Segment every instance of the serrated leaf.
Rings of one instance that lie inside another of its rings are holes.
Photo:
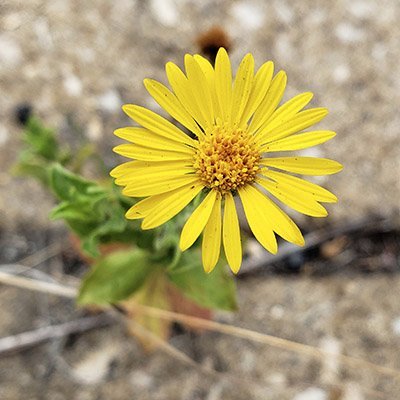
[[[93,266],[93,269],[85,278],[81,286],[78,301],[79,304],[105,304],[117,302],[126,299],[138,290],[143,284],[148,276],[153,270],[150,260],[149,253],[139,249],[132,249],[134,250],[117,251],[103,258]]]
[[[89,181],[82,177],[69,171],[59,164],[54,164],[51,169],[50,174],[50,184],[51,188],[60,199],[65,201],[70,200],[75,200],[83,195],[90,196],[96,195],[96,200],[100,194],[105,194],[105,190],[98,190],[93,194],[93,188],[102,188],[95,182]]]
[[[53,208],[50,214],[50,218],[54,220],[58,219],[73,220],[83,220],[87,222],[94,217],[95,219],[96,215],[93,212],[93,210],[89,210],[81,204],[79,203],[62,202],[57,207]]]
[[[58,142],[57,144],[55,133],[53,130],[47,128],[43,125],[41,121],[35,118],[30,118],[28,123],[24,132],[24,138],[27,143],[31,146],[31,152],[49,161],[56,161],[58,157],[59,151]]]
[[[179,264],[172,269],[168,271],[170,280],[181,289],[184,294],[198,304],[206,308],[232,311],[237,309],[236,294],[236,287],[233,275],[225,270],[223,261],[219,262],[212,273],[208,274],[205,273],[201,263],[201,256],[197,250],[187,250],[180,259]]]
[[[30,176],[40,181],[43,185],[48,186],[49,178],[49,167],[48,165],[33,159],[33,157],[27,157],[25,152],[24,157],[20,157],[18,162],[13,169],[13,173],[17,175],[26,176]]]
[[[110,216],[104,216],[103,220],[100,220],[96,227],[95,227],[83,238],[82,245],[83,250],[92,256],[97,257],[98,253],[97,246],[102,242],[112,241],[114,239],[114,235],[123,232],[126,228],[127,224],[127,220],[124,218],[124,214],[117,208],[112,209],[110,204]]]

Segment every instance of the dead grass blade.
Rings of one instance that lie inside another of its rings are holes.
[[[260,343],[300,354],[305,355],[321,360],[327,357],[336,357],[341,364],[355,368],[364,368],[400,380],[400,370],[375,364],[371,362],[349,356],[327,352],[316,347],[296,342],[251,330],[200,318],[151,307],[137,304],[135,306],[139,311],[155,317],[171,321],[179,322],[197,328],[222,333],[227,335]],[[3,283],[23,288],[70,298],[75,298],[78,292],[77,288],[26,278],[15,276],[11,274],[0,272],[0,283]]]

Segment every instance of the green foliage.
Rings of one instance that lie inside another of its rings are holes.
[[[49,176],[48,164],[26,152],[20,153],[18,164],[14,168],[14,172],[18,175],[30,176],[36,179],[41,182],[44,186],[48,185]]]
[[[122,251],[114,252],[103,258],[93,266],[92,271],[87,275],[82,284],[78,299],[78,303],[83,304],[101,304],[114,303],[125,299],[138,290],[142,286],[146,279],[153,271],[150,258],[148,252],[138,249]]]
[[[82,240],[82,247],[85,252],[94,257],[99,257],[98,244],[119,241],[124,237],[126,242],[135,242],[140,231],[138,225],[127,220],[125,216],[126,209],[115,193],[112,185],[108,188],[94,181],[90,181],[69,171],[57,163],[51,167],[49,184],[55,195],[59,198],[60,202],[52,211],[51,219],[64,219],[69,226]],[[146,247],[149,241],[141,240],[141,247]],[[148,233],[144,238],[149,237]]]
[[[178,264],[172,269],[168,270],[170,280],[177,286],[178,286],[185,295],[200,305],[207,308],[232,311],[237,309],[236,294],[236,286],[232,274],[228,273],[224,267],[225,262],[219,262],[212,273],[206,274],[203,269],[201,262],[201,257],[200,250],[187,250],[182,256]]]
[[[30,118],[27,124],[25,131],[24,139],[32,153],[36,154],[49,161],[59,161],[60,149],[56,139],[55,133],[53,130],[46,127],[41,123],[41,121],[35,118]]]
[[[79,200],[80,197],[85,197],[89,196],[97,199],[103,195],[106,192],[95,182],[90,181],[80,176],[69,171],[65,168],[58,164],[54,164],[51,168],[50,179],[50,186],[54,193],[60,200],[67,201]]]
[[[93,268],[83,281],[78,300],[80,304],[99,304],[114,303],[130,298],[137,302],[168,308],[168,287],[172,284],[187,297],[203,307],[213,309],[236,310],[235,284],[233,276],[227,273],[221,261],[210,275],[203,271],[199,241],[190,249],[183,253],[179,249],[180,231],[188,216],[204,194],[197,197],[187,209],[171,221],[156,229],[143,231],[140,227],[140,221],[130,221],[125,218],[125,212],[136,202],[124,196],[108,177],[99,182],[85,178],[78,172],[88,157],[92,157],[96,152],[93,146],[83,144],[75,153],[65,146],[61,149],[54,131],[45,127],[39,120],[33,118],[28,123],[24,132],[25,149],[20,156],[16,168],[18,173],[36,178],[53,192],[58,201],[51,213],[51,219],[63,219],[73,233],[80,238],[82,250],[95,259]],[[168,330],[159,320],[145,317],[135,316],[145,325],[155,332],[166,334]],[[114,252],[102,257],[100,246],[107,243],[118,243],[128,245],[127,250]]]
[[[43,184],[47,186],[49,178],[49,168],[53,162],[58,162],[62,164],[66,164],[71,159],[71,155],[69,149],[61,149],[59,145],[54,131],[44,126],[40,120],[36,118],[30,118],[23,132],[23,139],[25,143],[25,148],[21,153],[19,157],[18,162],[15,168],[15,172],[20,175],[32,176],[37,179]]]

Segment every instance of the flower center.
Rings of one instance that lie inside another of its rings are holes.
[[[197,152],[196,152],[194,165],[200,178],[205,186],[211,189],[216,189],[223,193],[236,190],[247,183],[253,182],[259,169],[260,154],[252,136],[245,131],[238,129],[233,130],[225,126],[215,126],[210,132],[206,132],[204,139],[200,139]]]

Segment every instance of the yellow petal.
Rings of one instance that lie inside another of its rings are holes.
[[[257,131],[262,124],[270,117],[275,110],[282,98],[286,87],[287,79],[286,73],[283,71],[279,71],[273,79],[267,93],[264,98],[255,112],[251,121],[248,129],[249,133],[253,133]]]
[[[113,151],[121,155],[126,157],[144,161],[161,161],[184,160],[193,160],[191,156],[185,152],[171,151],[162,150],[134,144],[124,144],[113,147]]]
[[[325,108],[316,108],[302,111],[297,114],[290,120],[270,130],[264,130],[258,134],[256,139],[258,143],[262,144],[266,144],[289,136],[294,133],[299,132],[319,122],[328,114],[328,110]]]
[[[110,176],[114,178],[118,178],[123,176],[132,171],[135,169],[135,163],[138,161],[131,161],[124,163],[117,166],[110,171]]]
[[[201,68],[208,82],[211,83],[214,78],[214,70],[211,64],[207,59],[202,56],[198,54],[193,55],[194,58]]]
[[[232,98],[232,77],[231,66],[228,54],[224,48],[220,48],[218,52],[216,57],[215,68],[215,84],[216,92],[218,100],[222,114],[223,121],[228,122],[231,116]]]
[[[202,259],[203,265],[205,272],[210,273],[214,268],[218,261],[220,253],[221,243],[221,196],[218,191],[211,214],[205,227],[203,235],[202,248]]]
[[[242,116],[241,118],[240,125],[241,128],[245,128],[248,121],[257,109],[264,98],[270,86],[272,78],[274,67],[273,63],[270,61],[265,63],[260,67],[255,76],[253,82],[249,98]]]
[[[234,126],[238,126],[249,98],[252,86],[253,81],[254,69],[254,60],[253,56],[249,52],[243,59],[239,66],[235,79],[233,87],[232,107],[231,116],[231,121]]]
[[[114,134],[119,137],[139,145],[158,149],[162,150],[183,152],[191,155],[194,153],[193,148],[188,146],[184,143],[169,139],[164,136],[159,135],[149,130],[144,128],[134,127],[127,127],[123,128],[120,128],[114,131]]]
[[[337,202],[337,197],[332,193],[326,189],[316,184],[310,182],[306,180],[280,172],[271,170],[262,170],[263,175],[277,182],[305,192],[313,197],[317,201],[325,202],[329,203],[333,203]]]
[[[294,97],[285,103],[277,109],[275,111],[262,126],[257,134],[258,135],[262,135],[264,131],[272,131],[275,127],[279,126],[293,118],[294,116],[310,102],[314,95],[310,92],[306,92],[298,95]]]
[[[169,139],[184,143],[190,146],[195,146],[193,139],[192,139],[169,121],[157,114],[143,107],[135,105],[127,104],[122,107],[124,112],[131,118],[139,124],[157,134]]]
[[[207,122],[208,126],[212,126],[214,123],[214,115],[213,104],[211,94],[208,83],[204,74],[200,66],[195,60],[193,56],[186,54],[184,59],[186,72],[188,80],[194,99],[197,103],[199,109],[203,115],[204,118]]]
[[[198,176],[194,174],[190,174],[188,175],[181,175],[173,176],[175,175],[153,177],[152,179],[143,178],[132,181],[123,189],[122,193],[127,196],[136,197],[143,197],[155,195],[171,191],[177,188],[193,183],[198,182],[199,180]]]
[[[266,198],[256,189],[249,185],[238,190],[239,195],[242,202],[245,214],[251,230],[256,238],[264,248],[273,254],[276,254],[278,249],[276,240],[271,222],[273,215],[267,215],[267,210],[263,206],[265,202],[262,197]]]
[[[121,165],[126,167],[123,169],[117,170],[117,174],[115,182],[118,185],[126,185],[133,181],[140,179],[153,179],[159,177],[175,176],[180,175],[184,175],[195,171],[193,167],[186,161],[178,161],[152,162],[135,160]]]
[[[200,55],[196,54],[194,58],[201,68],[207,80],[212,99],[215,119],[219,117],[219,118],[223,119],[216,92],[215,87],[215,72],[213,67],[209,61]]]
[[[239,223],[235,205],[233,197],[230,191],[225,196],[225,202],[223,222],[223,241],[225,253],[228,263],[231,269],[235,274],[239,271],[242,261],[242,249]]]
[[[259,162],[263,165],[272,167],[290,172],[307,175],[327,175],[334,174],[342,170],[343,166],[339,163],[333,160],[323,158],[305,157],[280,157],[278,158],[264,158]]]
[[[258,177],[257,182],[280,201],[295,210],[303,214],[315,217],[324,217],[328,214],[325,208],[318,203],[315,199],[306,192],[304,192],[296,188],[293,188],[288,185],[270,180],[259,178]]]
[[[163,197],[164,198],[169,196],[171,194],[167,194],[163,194],[149,197],[142,200],[138,202],[134,205],[126,212],[125,217],[132,220],[139,219],[143,218],[150,213],[155,206],[157,206],[162,199],[159,198]]]
[[[210,216],[217,196],[217,192],[215,190],[211,190],[201,203],[191,215],[183,227],[180,239],[180,247],[182,251],[184,251],[192,246],[203,230]]]
[[[196,172],[192,169],[175,169],[165,170],[161,171],[148,168],[149,169],[145,169],[135,170],[131,173],[126,174],[115,179],[115,184],[122,186],[132,186],[132,184],[139,183],[139,181],[158,181],[167,179],[172,177],[185,176],[191,173]],[[143,197],[142,195],[138,197]]]
[[[161,107],[170,114],[173,118],[179,122],[188,129],[193,132],[196,136],[201,137],[202,133],[198,126],[192,117],[186,109],[182,105],[174,94],[166,87],[160,83],[154,80],[150,79],[145,79],[144,84],[146,88],[150,94]]]
[[[261,147],[259,151],[263,152],[290,151],[299,150],[315,146],[323,143],[333,138],[336,134],[334,131],[315,131],[307,132],[302,134],[292,135],[286,138],[269,143]]]
[[[292,243],[302,246],[304,245],[304,239],[299,229],[289,216],[285,213],[273,202],[266,196],[257,189],[249,185],[242,188],[242,191],[246,193],[245,199],[251,204],[247,204],[247,209],[251,205],[253,208],[253,219],[258,219],[257,225],[261,226],[267,224],[267,230],[271,229],[284,239]],[[258,227],[261,233],[263,228]],[[257,236],[255,237],[259,240]]]
[[[203,186],[201,183],[193,183],[160,195],[152,196],[154,202],[159,201],[149,212],[147,212],[141,226],[143,230],[152,229],[163,224],[172,218],[191,202],[195,196],[202,190]]]
[[[201,111],[194,97],[196,95],[192,92],[187,78],[180,68],[171,62],[166,63],[166,72],[169,83],[179,101],[200,126],[205,130],[209,126]]]

